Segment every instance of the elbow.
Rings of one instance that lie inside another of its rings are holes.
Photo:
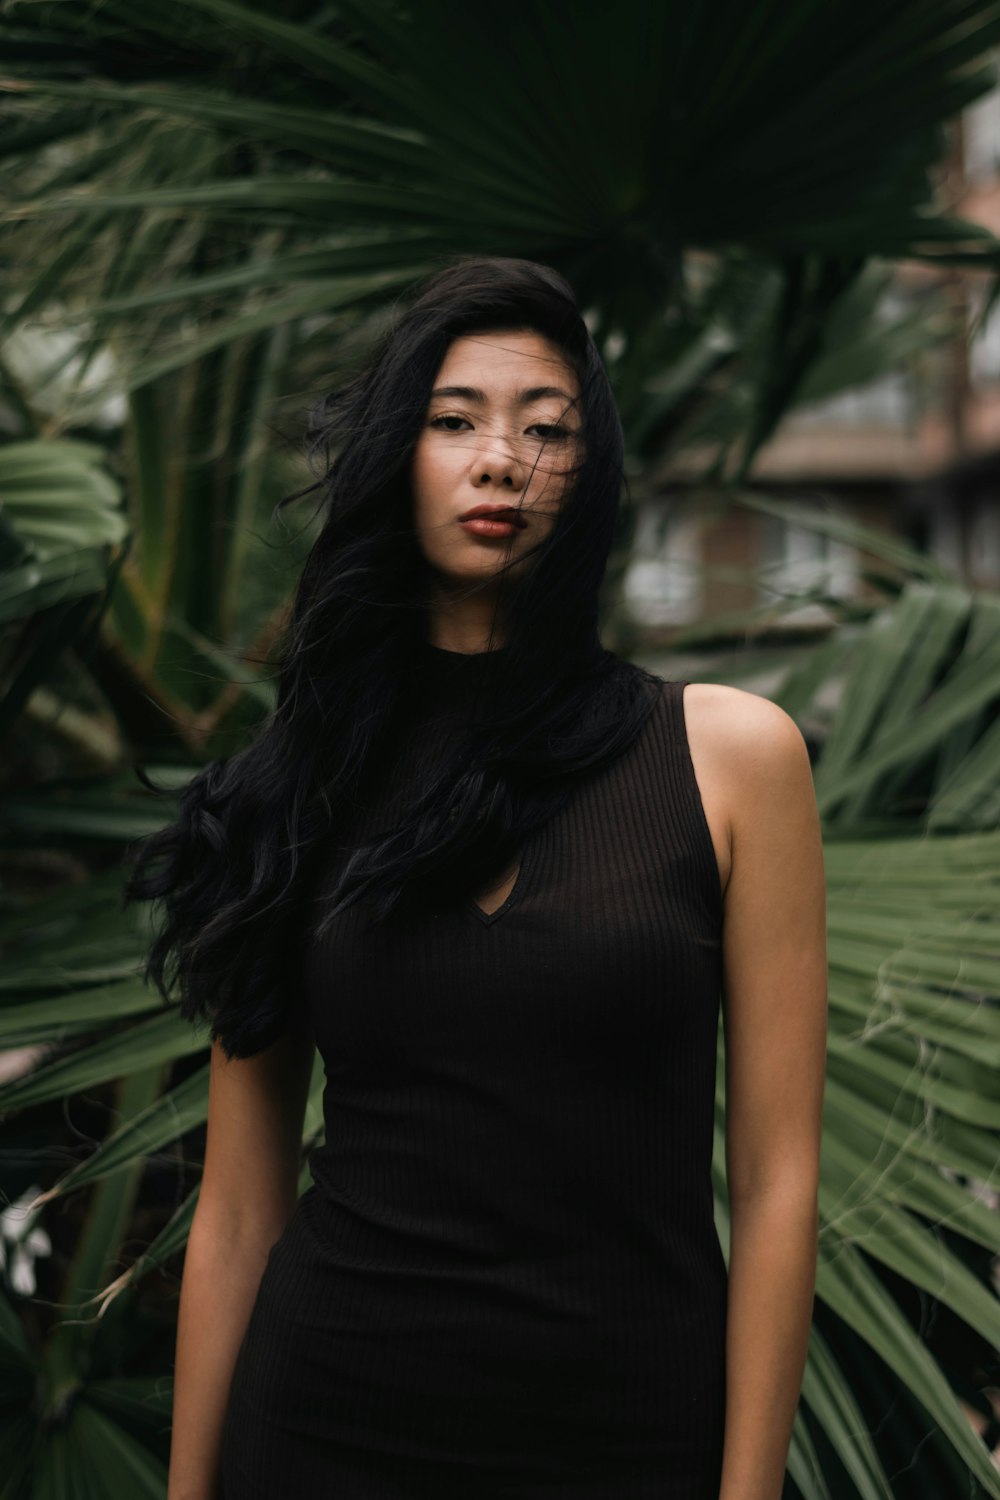
[[[731,1211],[746,1207],[768,1210],[773,1213],[815,1220],[818,1226],[819,1212],[819,1168],[803,1167],[796,1170],[790,1170],[759,1177],[748,1183],[726,1183]]]

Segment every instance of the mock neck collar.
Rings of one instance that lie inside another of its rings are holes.
[[[472,652],[464,652],[453,650],[435,645],[425,639],[421,639],[420,645],[424,653],[432,659],[439,659],[448,658],[466,660],[479,660],[484,658],[496,656],[504,650],[503,646],[495,648]]]
[[[502,663],[506,655],[505,649],[501,647],[473,652],[462,652],[437,646],[425,640],[420,640],[416,657],[417,669],[425,674],[469,677],[489,672]]]
[[[477,691],[488,690],[505,656],[504,648],[466,653],[438,647],[421,638],[411,660],[411,690],[420,704],[427,708],[433,706],[470,707]]]

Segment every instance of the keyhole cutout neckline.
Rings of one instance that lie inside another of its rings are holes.
[[[464,906],[485,925],[490,925],[508,911],[521,891],[524,872],[525,860],[523,852],[518,866],[513,872],[509,872],[501,885],[487,894],[492,896],[501,895],[500,903],[488,911],[473,897],[466,898]]]

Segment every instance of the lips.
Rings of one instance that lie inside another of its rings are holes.
[[[502,506],[479,505],[471,509],[459,517],[459,521],[464,521],[480,518],[509,522],[514,524],[519,528],[523,528],[527,523],[521,511],[515,507]]]

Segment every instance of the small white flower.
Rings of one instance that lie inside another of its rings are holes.
[[[40,1186],[34,1183],[17,1199],[0,1212],[0,1269],[6,1270],[8,1283],[12,1290],[22,1295],[32,1296],[36,1289],[34,1258],[51,1254],[52,1246],[48,1234],[36,1221],[41,1209],[29,1214],[28,1206],[41,1192]]]

